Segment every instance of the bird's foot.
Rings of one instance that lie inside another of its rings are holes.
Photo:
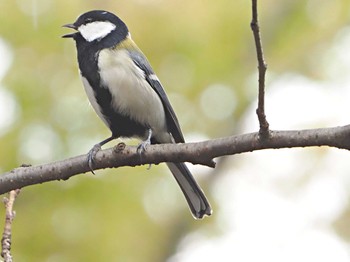
[[[146,140],[147,141],[143,141],[138,145],[137,149],[137,153],[139,154],[141,162],[142,162],[142,153],[146,151],[146,149],[151,143],[150,141]],[[149,164],[147,170],[150,170],[152,165],[153,164]]]
[[[93,167],[94,167],[94,163],[97,152],[101,150],[101,145],[99,144],[95,144],[92,149],[88,152],[87,159],[88,164],[90,169],[93,174],[95,174]]]
[[[151,145],[152,130],[150,128],[148,131],[148,136],[146,140],[141,142],[138,146],[137,149],[137,153],[139,154],[141,162],[142,162],[142,153],[144,153],[149,145]],[[151,168],[151,164],[150,163],[147,169],[149,170]]]
[[[138,146],[137,149],[138,154],[140,154],[140,155],[144,152],[146,151],[147,146],[151,145],[152,130],[150,129],[148,129],[148,135],[146,140],[141,142]]]
[[[150,145],[151,145],[151,144],[150,140],[144,140],[146,141],[142,141],[138,146],[137,148],[137,152],[140,156],[143,152],[145,152],[147,147]]]

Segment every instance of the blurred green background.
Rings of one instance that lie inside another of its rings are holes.
[[[97,142],[109,136],[109,132],[90,107],[78,75],[75,46],[73,41],[61,38],[68,30],[60,26],[74,21],[83,12],[94,9],[104,9],[115,13],[127,23],[135,41],[147,56],[166,89],[174,107],[188,141],[195,141],[241,133],[248,108],[255,107],[257,91],[255,46],[250,28],[251,1],[200,1],[124,0],[116,1],[0,0],[0,172],[6,172],[24,163],[36,165],[86,153]],[[170,258],[179,251],[190,232],[201,232],[200,237],[214,241],[228,230],[220,221],[220,213],[224,206],[223,199],[214,195],[221,190],[213,186],[224,176],[233,176],[240,164],[235,156],[219,162],[217,170],[194,167],[195,176],[203,187],[214,208],[214,215],[201,221],[193,220],[180,191],[164,164],[147,171],[147,166],[99,171],[97,175],[87,174],[78,176],[63,182],[54,182],[24,188],[15,204],[17,216],[14,222],[12,252],[16,261],[168,261],[186,261],[181,259]],[[349,25],[350,5],[349,0],[323,1],[312,0],[304,1],[298,0],[276,1],[259,1],[259,14],[263,44],[268,65],[268,83],[283,73],[293,72],[318,82],[328,81],[325,65],[332,55],[326,61],[323,55],[333,47],[337,35]],[[334,228],[343,239],[348,239],[346,216],[334,221]],[[0,229],[3,225],[4,209],[0,207]],[[273,121],[272,126],[285,127]],[[132,139],[128,144],[137,144]],[[252,127],[249,132],[257,131]],[[349,57],[349,52],[342,55]]]

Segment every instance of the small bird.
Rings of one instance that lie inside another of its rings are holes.
[[[88,153],[88,164],[92,171],[96,154],[105,143],[120,137],[134,137],[142,140],[137,150],[142,153],[149,144],[176,143],[185,143],[184,139],[178,120],[162,85],[145,56],[132,39],[127,26],[121,19],[112,13],[102,10],[93,10],[80,15],[73,24],[67,24],[62,26],[76,30],[74,33],[64,35],[63,38],[73,38],[76,43],[78,61],[82,82],[90,102],[96,113],[111,131],[111,136],[95,145]],[[212,209],[205,195],[184,163],[166,163],[179,185],[188,203],[190,209],[195,219],[199,219],[212,214]]]

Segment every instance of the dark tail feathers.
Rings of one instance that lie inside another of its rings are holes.
[[[207,199],[202,190],[197,183],[187,167],[184,163],[167,163],[170,170],[174,176],[180,187],[188,203],[190,209],[195,219],[202,219],[205,215],[209,216],[213,213],[210,205]]]

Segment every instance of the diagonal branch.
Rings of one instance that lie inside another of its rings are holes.
[[[267,121],[265,113],[265,77],[267,66],[265,62],[264,57],[260,32],[258,20],[257,0],[252,0],[252,20],[250,25],[253,32],[257,54],[259,79],[258,78],[259,86],[258,103],[258,107],[256,111],[258,118],[260,126],[259,132],[262,138],[266,138],[269,134],[269,124]]]
[[[113,168],[125,166],[135,166],[143,164],[157,164],[163,162],[190,162],[194,164],[200,164],[214,167],[213,159],[220,156],[231,155],[265,149],[272,149],[302,147],[321,146],[327,146],[350,150],[350,125],[347,126],[328,128],[288,131],[270,131],[268,138],[262,140],[259,133],[253,133],[233,136],[195,143],[179,144],[172,144],[152,145],[147,148],[146,152],[142,154],[142,159],[138,153],[136,147],[125,146],[122,142],[113,148],[108,149],[98,152],[96,156],[96,166],[95,170],[106,168]],[[64,160],[36,166],[22,167],[17,168],[0,176],[0,195],[14,189],[21,188],[27,186],[57,180],[66,180],[73,176],[83,173],[89,172],[86,155],[83,155]]]

